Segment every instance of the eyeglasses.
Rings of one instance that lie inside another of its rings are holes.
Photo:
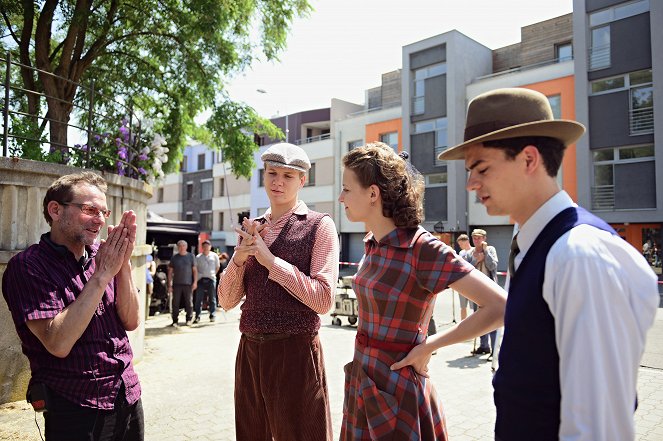
[[[69,203],[59,202],[60,205],[67,206],[69,205],[78,207],[83,213],[89,216],[96,217],[101,214],[105,218],[109,218],[111,214],[111,210],[101,210],[96,207],[92,205],[88,204]]]

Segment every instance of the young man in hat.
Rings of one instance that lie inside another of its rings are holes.
[[[510,273],[504,335],[499,358],[500,366],[494,377],[495,401],[497,409],[496,440],[633,440],[637,371],[644,348],[646,334],[653,322],[659,299],[655,276],[640,253],[617,235],[605,222],[574,204],[568,194],[559,188],[556,178],[565,148],[583,135],[584,127],[575,121],[554,120],[547,98],[538,92],[525,89],[499,89],[478,96],[469,104],[464,142],[443,152],[439,159],[464,159],[469,175],[466,189],[473,190],[490,215],[509,215],[518,223],[509,263]]]
[[[240,238],[230,262],[221,277],[218,292],[220,306],[227,310],[236,306],[245,295],[240,323],[241,337],[237,355],[235,377],[236,440],[317,441],[332,439],[329,401],[323,357],[318,332],[321,323],[318,314],[326,314],[332,306],[338,273],[338,257],[339,247],[335,225],[328,215],[310,210],[297,196],[306,181],[306,174],[311,165],[306,153],[299,147],[288,143],[278,143],[268,148],[261,157],[265,165],[264,186],[271,205],[265,214],[251,221],[245,218],[241,230],[237,229]]]

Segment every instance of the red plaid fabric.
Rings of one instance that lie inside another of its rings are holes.
[[[359,303],[359,317],[358,332],[367,335],[367,339],[401,344],[416,345],[424,341],[436,294],[471,271],[473,266],[457,256],[453,250],[421,227],[415,229],[396,228],[378,243],[370,232],[365,239],[365,253],[352,284]],[[389,351],[356,343],[353,361],[345,366],[345,393],[341,440],[446,440],[446,429],[443,409],[430,380],[419,376],[411,367],[391,372],[390,365],[406,356],[406,352]]]

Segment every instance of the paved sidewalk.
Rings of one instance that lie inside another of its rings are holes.
[[[192,440],[234,441],[234,419],[233,390],[235,354],[239,339],[238,324],[239,310],[233,310],[224,317],[219,313],[216,323],[210,323],[205,313],[199,326],[171,328],[169,316],[158,316],[149,319],[146,326],[146,349],[144,359],[136,366],[143,388],[147,441],[171,441]],[[472,342],[467,342],[441,349],[432,359],[430,367],[431,376],[445,407],[448,428],[451,441],[492,440],[495,412],[492,400],[491,371],[485,356],[480,358],[471,356]],[[322,341],[330,390],[333,424],[336,440],[340,428],[343,394],[343,365],[351,360],[356,327],[349,327],[344,317],[342,327],[330,326],[331,318],[325,315],[320,333]],[[642,367],[639,376],[639,407],[636,413],[637,441],[663,441],[663,370]],[[35,423],[35,414],[23,401],[0,406],[0,440],[36,441],[40,439]],[[438,299],[435,316],[439,329],[452,324],[451,297],[447,292]],[[43,417],[37,414],[37,420],[43,432]]]

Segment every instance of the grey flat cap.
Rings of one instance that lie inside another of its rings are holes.
[[[269,147],[261,156],[263,162],[274,167],[290,168],[302,172],[306,172],[310,169],[311,165],[310,161],[305,151],[301,148],[295,145],[288,143],[278,143]]]

